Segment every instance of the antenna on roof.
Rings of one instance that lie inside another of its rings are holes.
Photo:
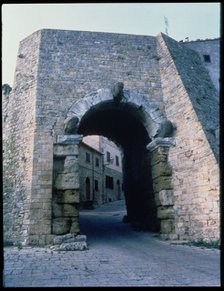
[[[169,27],[168,23],[168,19],[165,15],[164,18],[165,28],[165,32],[168,36],[169,35],[168,32],[168,25]]]

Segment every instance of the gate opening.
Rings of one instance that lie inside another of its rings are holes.
[[[153,231],[159,231],[159,224],[156,215],[156,208],[153,190],[151,173],[150,154],[146,147],[151,141],[145,126],[146,123],[145,116],[140,108],[130,103],[116,103],[112,101],[104,101],[93,106],[85,113],[80,121],[78,129],[78,133],[84,136],[91,135],[100,135],[105,136],[117,144],[121,148],[123,159],[123,188],[125,197],[127,212],[127,216],[125,220],[138,229]],[[119,187],[119,181],[116,186]]]

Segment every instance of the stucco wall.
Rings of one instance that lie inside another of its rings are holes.
[[[81,143],[79,149],[79,168],[80,190],[80,196],[81,204],[83,204],[84,205],[87,200],[86,189],[86,178],[88,177],[90,180],[90,201],[95,201],[94,205],[98,205],[102,204],[103,196],[104,192],[103,185],[103,161],[102,154],[87,146],[83,143]],[[89,153],[90,157],[90,161],[88,163],[86,160],[86,153]],[[95,189],[95,180],[99,181],[98,182],[98,190]],[[96,165],[96,157],[99,161],[99,166]]]

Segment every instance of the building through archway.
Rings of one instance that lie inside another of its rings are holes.
[[[78,129],[78,133],[83,135],[96,134],[102,135],[108,137],[119,145],[123,154],[123,159],[124,189],[127,208],[128,218],[131,222],[136,223],[153,230],[157,229],[155,203],[153,194],[151,173],[150,168],[150,153],[146,148],[146,146],[150,141],[147,131],[142,123],[142,119],[141,112],[138,112],[134,106],[127,103],[116,104],[113,100],[109,101],[106,101],[94,106],[83,116]]]

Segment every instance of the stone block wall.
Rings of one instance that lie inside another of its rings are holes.
[[[51,224],[51,233],[55,235],[61,235],[69,233],[78,234],[80,230],[79,227],[79,213],[78,209],[80,201],[80,195],[79,190],[80,186],[79,179],[79,161],[78,157],[79,153],[79,147],[78,145],[82,137],[76,136],[58,136],[57,141],[54,145],[54,165],[53,171],[54,175],[53,180],[52,207],[52,217],[48,218],[48,219]]]
[[[42,34],[38,32],[21,41],[18,52],[13,89],[9,96],[3,96],[3,167],[4,174],[3,181],[3,209],[4,241],[12,241],[25,243],[27,238],[29,225],[32,221],[29,210],[32,199],[31,195],[33,184],[33,165],[34,161],[33,156],[36,125],[36,97],[40,39]]]
[[[158,220],[158,227],[160,231],[162,238],[167,239],[178,239],[178,235],[176,234],[175,225],[174,199],[173,195],[172,174],[172,168],[168,160],[170,147],[175,146],[174,140],[172,137],[164,138],[158,137],[151,142],[147,147],[150,152],[151,159],[150,160],[151,164],[152,180],[156,210],[157,211],[156,216]]]
[[[84,32],[75,31],[53,30],[44,29],[36,32],[22,41],[19,50],[12,96],[7,106],[8,116],[5,129],[6,136],[5,140],[6,152],[10,154],[9,158],[5,156],[5,164],[11,164],[14,172],[6,177],[10,180],[6,185],[14,185],[6,192],[12,195],[5,194],[4,206],[5,237],[11,237],[29,243],[24,237],[29,236],[31,244],[45,244],[52,240],[51,233],[51,223],[48,219],[52,213],[52,193],[53,145],[56,140],[56,136],[63,133],[65,120],[68,111],[74,102],[83,97],[88,93],[101,88],[110,88],[116,81],[123,81],[125,86],[136,89],[153,99],[158,105],[162,106],[162,97],[159,74],[158,59],[156,49],[156,38],[149,36]]]
[[[51,232],[52,234],[51,224],[48,219],[52,212],[52,189],[53,145],[57,135],[63,134],[64,128],[64,121],[71,106],[74,102],[83,97],[88,93],[97,89],[111,86],[118,80],[122,80],[124,84],[149,95],[152,98],[161,106],[162,95],[161,94],[158,61],[156,50],[156,41],[155,37],[136,36],[113,34],[55,30],[44,30],[38,32],[40,36],[38,63],[38,72],[37,79],[35,112],[36,118],[36,126],[33,156],[33,189],[32,194],[35,199],[39,199],[39,204],[34,204],[34,208],[31,212],[33,223],[30,238],[33,244],[44,244],[52,240]],[[35,235],[34,232],[42,232],[42,237]],[[40,216],[44,206],[45,216]]]
[[[154,102],[162,107],[162,96],[159,73],[158,58],[156,48],[156,38],[151,36],[146,36],[106,33],[57,30],[45,29],[40,31],[41,37],[39,60],[38,82],[37,95],[37,110],[38,124],[51,131],[53,135],[62,134],[65,117],[69,109],[74,102],[90,93],[102,88],[111,88],[117,81],[123,81],[125,88],[132,88],[153,99]]]
[[[188,85],[191,85],[190,93],[185,82],[187,70],[186,66],[191,67],[191,57],[192,51],[188,54],[189,51],[182,52],[185,48],[179,49],[179,44],[173,40],[170,46],[169,39],[164,40],[165,35],[158,35],[158,51],[161,57],[160,62],[160,72],[163,91],[165,109],[168,119],[177,125],[175,136],[176,146],[169,149],[169,162],[172,168],[173,173],[172,178],[175,218],[175,232],[180,240],[192,240],[197,241],[204,240],[208,242],[214,241],[220,239],[220,209],[219,166],[216,156],[217,152],[213,150],[212,146],[208,141],[206,133],[206,125],[199,118],[197,109],[192,99],[192,92],[200,92],[200,86],[204,85],[207,92],[206,98],[212,98],[208,91],[211,89],[210,94],[214,93],[213,89],[210,85],[210,82],[206,85],[203,80],[197,79],[197,84],[193,78],[195,76],[188,74]],[[208,107],[203,103],[198,110],[204,112],[210,122],[215,119],[213,126],[217,121],[217,116],[210,116],[214,113],[208,111]],[[181,70],[178,70],[181,64],[180,59],[181,52],[183,57],[188,55],[188,61],[188,65],[183,60]],[[180,56],[175,54],[171,47],[175,46],[176,53],[179,51]],[[214,110],[219,110],[214,100]],[[176,63],[179,56],[179,60],[178,66]],[[201,69],[200,65],[197,69]],[[173,54],[171,57],[171,50]],[[200,71],[204,74],[203,70]]]
[[[189,97],[193,107],[198,119],[202,126],[204,132],[212,150],[217,160],[219,159],[219,138],[216,134],[220,126],[218,93],[214,86],[209,74],[201,60],[200,56],[197,52],[187,48],[182,45],[171,38],[170,38],[163,34],[163,38],[166,44],[169,51],[170,56],[174,62],[176,68],[180,76],[184,87]]]

